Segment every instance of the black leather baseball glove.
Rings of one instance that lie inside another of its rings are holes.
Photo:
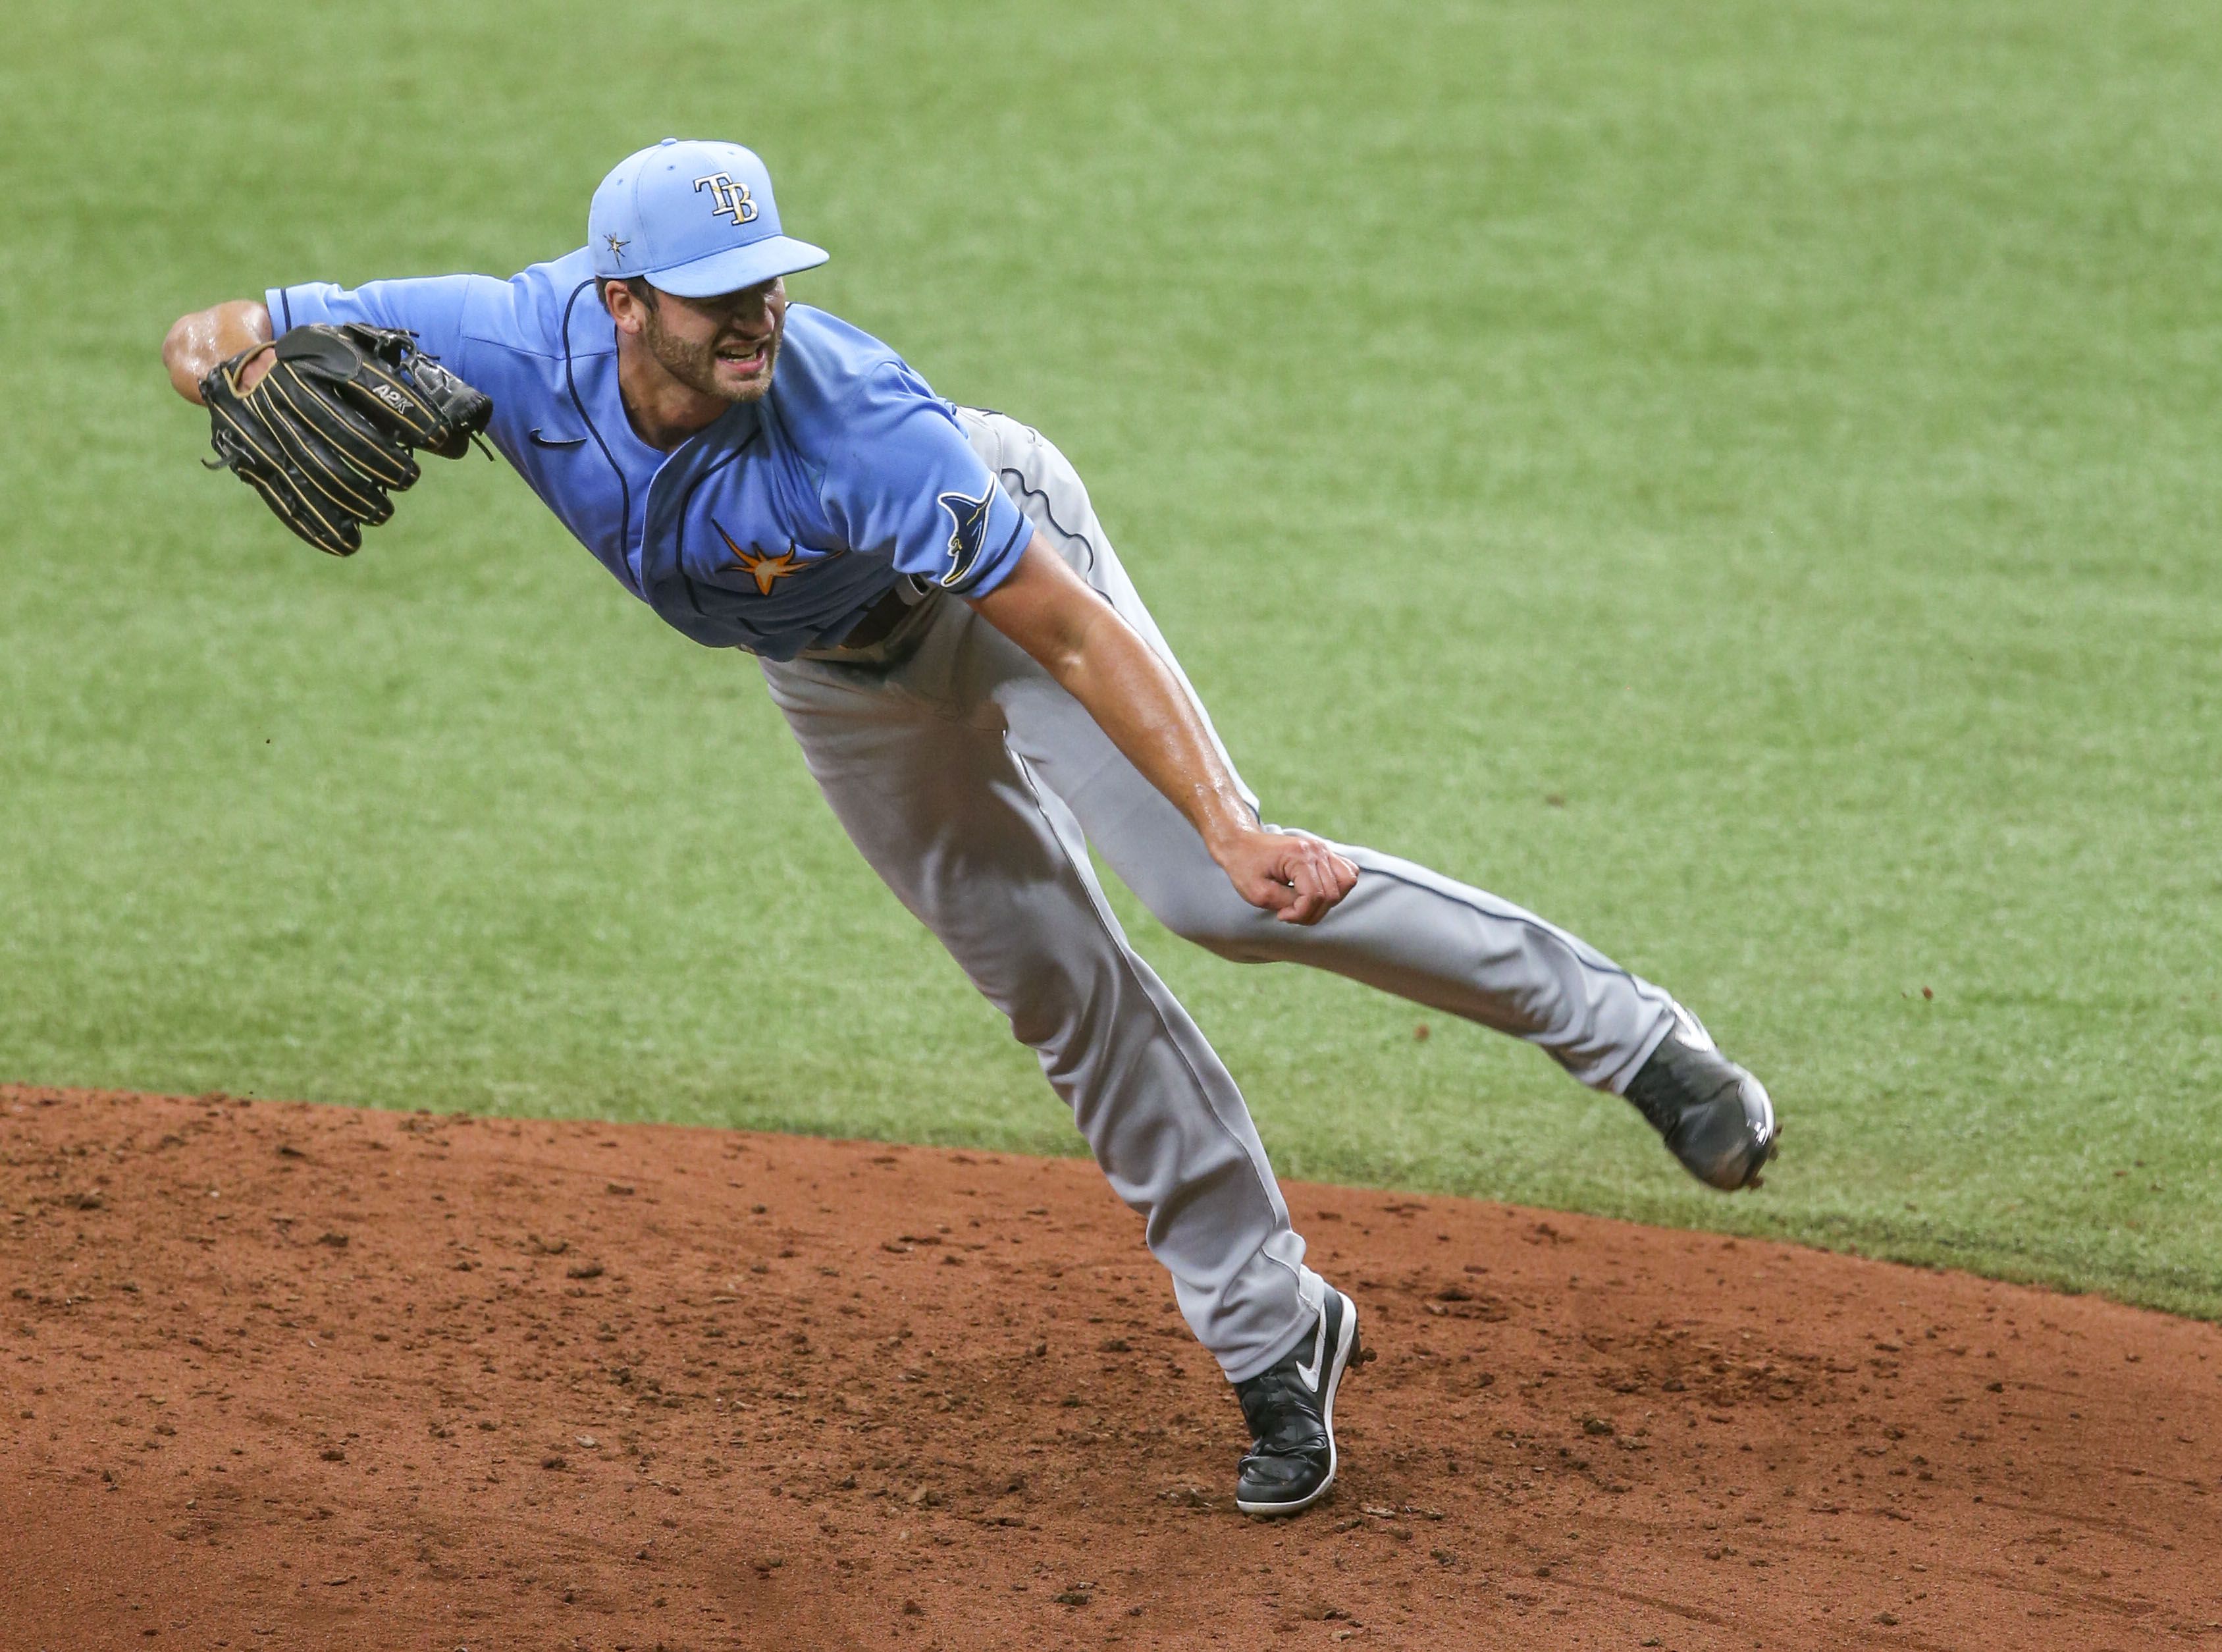
[[[199,386],[212,423],[213,468],[229,468],[255,489],[279,519],[301,538],[331,556],[349,556],[361,547],[361,527],[382,524],[393,513],[389,493],[409,488],[419,477],[413,449],[459,459],[486,425],[493,410],[491,399],[421,353],[408,332],[348,323],[295,326],[271,344],[236,354],[210,371]],[[242,367],[264,349],[274,351],[275,364],[248,391],[237,387]]]

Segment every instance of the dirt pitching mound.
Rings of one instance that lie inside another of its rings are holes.
[[[1243,1430],[1229,1390],[1183,1331],[1138,1230],[1086,1164],[672,1128],[393,1115],[321,1107],[0,1088],[0,1647],[565,1649],[1199,1647],[2131,1648],[2222,1636],[2222,1330],[2114,1305],[1805,1251],[1454,1200],[1298,1185],[1290,1196],[1319,1265],[1358,1298],[1379,1357],[1344,1390],[1341,1480],[1329,1501],[1294,1523],[1246,1521],[1228,1496]]]

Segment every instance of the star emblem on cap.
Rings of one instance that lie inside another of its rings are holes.
[[[624,262],[625,248],[629,243],[629,239],[620,237],[613,233],[606,234],[605,238],[611,255],[620,263]]]

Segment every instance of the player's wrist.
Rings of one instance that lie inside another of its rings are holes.
[[[1238,803],[1229,807],[1214,802],[1218,805],[1209,809],[1204,820],[1199,822],[1199,830],[1208,852],[1223,869],[1241,857],[1266,833],[1246,808]]]

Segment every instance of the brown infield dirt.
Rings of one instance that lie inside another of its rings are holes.
[[[1086,1163],[678,1128],[506,1120],[0,1087],[0,1649],[469,1649],[1410,1647],[2109,1649],[2222,1638],[2222,1329],[2114,1304],[1800,1249],[1464,1201],[1298,1184],[1288,1195],[1318,1265],[1356,1297],[1378,1358],[1344,1388],[1337,1490],[1296,1521],[1246,1520],[1229,1498],[1243,1431],[1231,1391],[1184,1331],[1139,1230]]]

